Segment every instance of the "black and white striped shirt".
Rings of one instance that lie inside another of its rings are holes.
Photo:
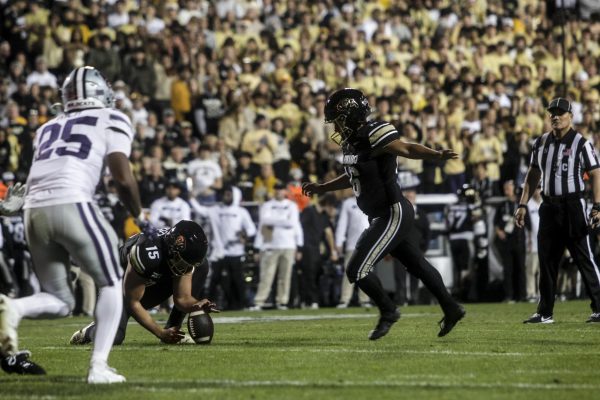
[[[532,168],[542,169],[542,191],[547,196],[563,196],[569,194],[582,193],[585,188],[583,178],[583,173],[600,167],[600,164],[594,150],[592,143],[585,139],[581,134],[572,129],[561,139],[557,139],[551,132],[545,133],[534,142],[530,164]]]

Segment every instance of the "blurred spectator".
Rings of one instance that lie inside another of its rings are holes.
[[[167,182],[165,191],[166,195],[156,200],[151,204],[149,221],[155,226],[159,228],[166,227],[171,227],[182,220],[191,220],[191,208],[188,203],[179,196],[182,191],[182,182],[175,179],[171,179]]]
[[[494,224],[496,236],[496,243],[502,260],[504,288],[504,300],[510,302],[526,300],[526,287],[525,254],[526,248],[525,233],[523,229],[516,229],[514,223],[514,214],[516,210],[517,204],[514,181],[510,180],[504,183],[503,188],[504,194],[507,199],[497,206],[494,218]],[[531,230],[531,221],[528,213],[525,218],[526,229]]]
[[[203,143],[198,150],[197,158],[188,164],[188,175],[192,178],[193,184],[193,188],[192,193],[199,203],[204,204],[216,202],[216,191],[222,188],[222,179],[223,173],[218,163],[211,158],[211,148]]]
[[[149,173],[144,175],[140,184],[140,195],[142,202],[142,206],[147,209],[154,201],[163,196],[166,188],[166,179],[163,173],[162,165],[158,159],[151,159]]]
[[[233,310],[247,308],[246,287],[244,276],[243,262],[246,253],[245,246],[256,234],[256,227],[247,210],[234,203],[234,194],[232,186],[225,186],[222,190],[222,204],[218,205],[214,211],[216,215],[219,234],[223,243],[223,257],[211,265],[210,285],[208,290],[210,298],[217,299],[216,292],[217,286],[220,285],[224,293],[227,304],[226,309]]]
[[[47,68],[47,64],[43,56],[38,56],[35,61],[35,70],[27,76],[27,86],[30,87],[34,84],[38,84],[40,86],[48,86],[54,89],[58,89],[58,85],[56,76],[50,72]]]
[[[143,47],[138,47],[134,49],[132,54],[125,58],[125,62],[122,70],[123,80],[127,82],[131,92],[137,92],[144,96],[148,99],[154,95],[157,86],[156,75],[151,63],[148,59]]]
[[[287,309],[289,300],[291,279],[294,262],[301,259],[302,254],[299,249],[303,246],[303,233],[298,210],[296,204],[286,198],[286,189],[284,184],[280,183],[275,185],[276,193],[275,198],[264,203],[260,208],[258,230],[254,244],[256,248],[260,250],[260,275],[257,292],[254,301],[254,305],[250,310],[259,310],[263,308],[268,299],[275,276],[277,276],[275,303],[277,308],[283,310]]]
[[[241,152],[237,158],[238,163],[235,174],[236,177],[235,184],[241,190],[243,201],[252,201],[254,197],[254,187],[255,181],[259,175],[261,170],[260,166],[252,162],[252,155],[247,152]]]
[[[305,208],[300,215],[300,220],[304,236],[302,252],[302,259],[298,264],[301,282],[300,289],[301,304],[314,310],[319,308],[319,299],[318,282],[319,276],[322,272],[323,263],[329,258],[330,261],[337,262],[339,256],[336,250],[333,230],[331,221],[335,219],[337,211],[335,194],[327,194],[320,197],[317,204],[311,205]],[[324,243],[326,251],[322,252],[322,243]]]

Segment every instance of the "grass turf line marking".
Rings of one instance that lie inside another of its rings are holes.
[[[468,356],[497,357],[531,357],[532,355],[539,356],[600,356],[600,353],[593,353],[587,352],[583,353],[565,352],[533,352],[529,353],[517,352],[476,352],[445,350],[429,350],[425,351],[421,350],[391,349],[347,349],[315,348],[311,349],[301,348],[273,348],[268,351],[279,352],[326,353],[381,353],[435,355]],[[227,344],[221,345],[211,346],[211,351],[223,351],[230,352],[234,351],[243,352],[247,352],[253,350],[248,348],[237,348],[240,346],[231,347]],[[141,346],[128,344],[123,346],[115,347],[112,351],[146,351],[149,349],[148,345]],[[45,350],[76,350],[86,347],[82,346],[64,345],[66,346],[43,346],[38,348]],[[167,346],[173,350],[178,350],[193,349],[194,345],[162,345],[157,342],[157,346]],[[262,349],[255,349],[262,351]]]
[[[367,382],[341,381],[318,381],[268,380],[261,381],[255,380],[242,381],[234,380],[176,380],[164,381],[166,385],[178,384],[205,385],[209,388],[277,387],[328,388],[376,387],[381,388],[428,387],[446,389],[456,388],[483,389],[503,389],[507,388],[533,390],[600,390],[600,385],[590,384],[531,383],[497,382],[464,383],[441,382],[437,379],[430,381],[425,380],[417,381],[373,381]],[[132,389],[142,391],[187,392],[201,392],[205,389],[191,388],[184,388],[180,386],[176,388],[151,386],[159,382],[155,380],[145,380],[129,379],[126,383],[143,386],[134,386]]]

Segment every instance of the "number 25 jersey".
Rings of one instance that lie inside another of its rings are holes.
[[[397,165],[396,156],[388,153],[382,153],[374,157],[372,153],[377,149],[381,148],[399,138],[398,132],[392,124],[381,121],[371,121],[359,128],[350,140],[351,142],[343,145],[343,166],[346,174],[349,178],[360,209],[371,218],[383,216],[389,213],[389,207],[402,199],[401,187],[397,184]]]
[[[71,203],[92,202],[95,189],[102,175],[105,158],[109,153],[120,152],[129,157],[134,135],[129,117],[116,109],[108,108],[98,108],[71,112],[60,115],[41,126],[36,132],[34,143],[34,153],[32,166],[27,181],[28,188],[24,208],[32,208]]]

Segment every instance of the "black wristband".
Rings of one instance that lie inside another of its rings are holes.
[[[600,211],[600,203],[593,203],[592,208],[592,210],[596,211]]]
[[[527,209],[527,205],[525,204],[519,204],[517,208],[523,208]]]

